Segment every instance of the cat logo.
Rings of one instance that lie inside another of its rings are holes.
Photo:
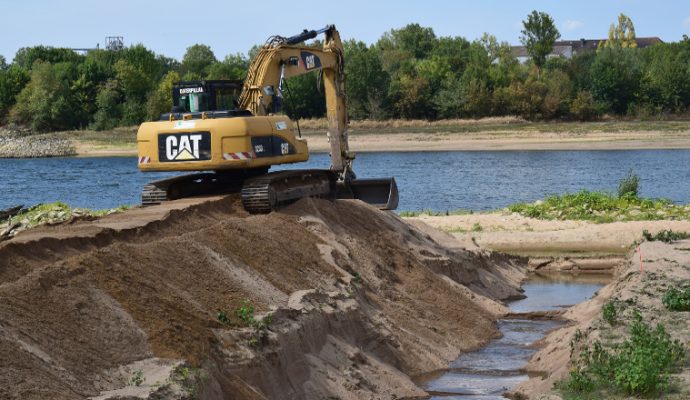
[[[313,55],[308,55],[305,59],[306,70],[307,69],[313,69],[315,66],[315,56]]]
[[[159,157],[161,161],[185,161],[206,160],[210,159],[210,134],[207,132],[193,132],[195,133],[159,135]]]
[[[300,54],[303,63],[305,68],[307,71],[321,67],[321,63],[319,57],[312,53],[304,51],[303,50]]]

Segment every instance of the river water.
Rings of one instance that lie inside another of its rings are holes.
[[[361,178],[395,176],[400,190],[400,211],[428,209],[443,211],[461,208],[477,210],[497,209],[519,201],[534,201],[550,194],[576,191],[582,189],[615,191],[617,183],[631,168],[641,177],[641,194],[648,197],[665,197],[677,202],[690,203],[690,150],[627,150],[623,151],[543,151],[359,153],[355,162],[355,170]],[[29,205],[60,200],[73,206],[93,208],[109,208],[124,204],[138,204],[143,183],[175,174],[163,173],[140,173],[136,166],[136,158],[126,157],[96,158],[0,159],[0,209],[19,204]],[[329,163],[328,154],[314,154],[308,162],[277,168],[327,168]]]
[[[517,319],[504,319],[498,321],[498,327],[503,336],[477,351],[461,355],[447,370],[418,377],[417,382],[437,400],[505,400],[501,395],[529,377],[524,371],[524,366],[535,351],[533,344],[544,336],[546,332],[559,326],[560,321]],[[582,275],[550,274],[545,276],[534,276],[522,286],[527,297],[508,304],[512,311],[518,313],[559,309],[579,303],[593,296],[597,290],[610,280],[610,276],[596,275]]]

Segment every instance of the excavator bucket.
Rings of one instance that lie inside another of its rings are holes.
[[[344,199],[357,199],[363,201],[383,210],[394,210],[398,207],[399,196],[397,186],[395,179],[391,177],[392,178],[361,179],[354,179],[349,182],[349,185],[342,184],[338,186],[337,198]]]

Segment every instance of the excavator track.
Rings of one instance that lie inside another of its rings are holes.
[[[294,170],[290,171],[280,171],[249,179],[244,184],[241,195],[244,208],[250,213],[268,213],[283,205],[288,204],[304,197],[320,197],[335,198],[336,192],[336,175],[328,170]]]
[[[183,175],[151,182],[144,186],[141,197],[143,206],[155,205],[167,201],[187,197],[202,195],[220,194],[240,191],[245,180],[254,177],[266,174],[268,168],[258,168],[254,169],[223,172],[212,172],[191,174]]]

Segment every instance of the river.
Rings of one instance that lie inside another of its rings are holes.
[[[690,203],[690,150],[623,150],[619,151],[516,151],[359,153],[354,167],[360,178],[395,176],[400,190],[400,211],[428,209],[439,211],[459,209],[487,210],[501,208],[518,201],[534,201],[550,194],[576,191],[582,189],[615,191],[617,183],[631,168],[641,177],[641,196],[668,198],[675,202]],[[124,204],[138,204],[141,188],[145,182],[172,175],[168,173],[140,173],[136,167],[136,159],[128,157],[89,158],[0,159],[0,209],[19,204],[29,205],[60,200],[75,207],[109,208]],[[328,168],[328,154],[314,154],[308,162],[279,168]]]

